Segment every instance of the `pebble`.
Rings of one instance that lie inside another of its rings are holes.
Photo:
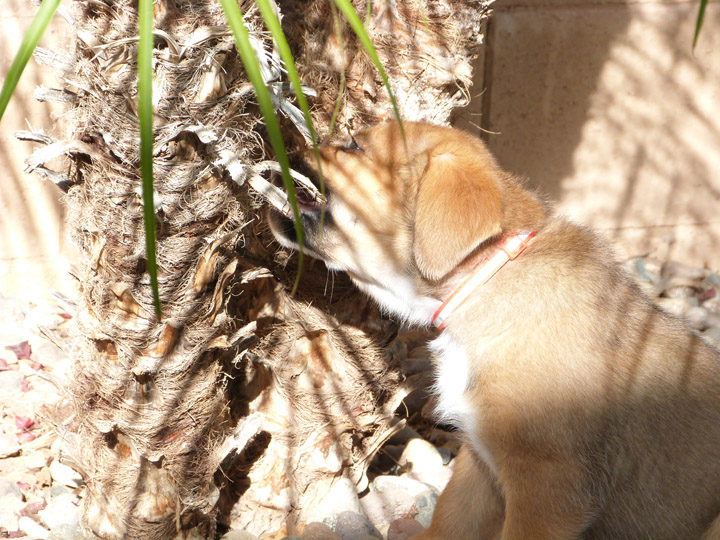
[[[333,528],[334,528],[339,515],[343,512],[347,511],[358,513],[362,511],[354,483],[349,478],[340,478],[334,482],[328,493],[316,507],[309,512],[307,522],[322,522]]]
[[[15,456],[20,453],[20,445],[16,435],[0,434],[0,458],[5,458]]]
[[[423,439],[412,439],[408,443],[399,461],[405,468],[407,472],[401,476],[411,479],[419,481],[424,484],[430,486],[439,492],[443,490],[449,481],[453,471],[443,465],[443,457],[436,447],[431,443]]]
[[[384,447],[385,449],[389,445],[406,445],[411,439],[420,438],[422,437],[413,429],[410,426],[406,425],[399,431],[392,436]]]
[[[417,480],[439,493],[443,491],[449,482],[452,476],[452,468],[447,467],[431,470],[423,470],[404,474],[400,476],[410,479]]]
[[[400,477],[384,475],[376,477],[370,486],[370,490],[382,493],[393,492],[403,492],[415,497],[425,493],[430,490],[429,486],[417,480],[405,477]]]
[[[71,493],[58,496],[50,500],[45,508],[38,513],[41,520],[49,529],[54,530],[62,525],[71,528],[79,528],[80,511],[77,505],[78,498],[75,494]]]
[[[438,495],[432,492],[428,492],[417,497],[415,501],[415,505],[418,512],[415,518],[424,528],[428,528],[431,522],[433,513],[438,499]]]
[[[417,520],[409,518],[403,518],[393,521],[390,525],[387,535],[387,540],[406,540],[415,535],[422,533],[425,529]]]
[[[710,341],[716,347],[720,347],[720,327],[711,327],[704,331],[702,335]]]
[[[257,540],[256,536],[246,531],[242,530],[230,530],[222,536],[220,540]],[[285,540],[292,537],[285,537]]]
[[[452,457],[452,453],[449,449],[442,447],[438,448],[437,447],[438,453],[439,452],[442,458],[443,465],[447,465],[451,462],[453,455]]]
[[[435,471],[443,467],[443,460],[441,455],[432,443],[420,438],[414,438],[408,441],[402,454],[399,460],[400,465],[410,466],[405,469],[414,472],[418,472],[424,470]]]
[[[328,526],[323,523],[317,522],[311,522],[306,525],[302,533],[301,540],[341,540],[341,537],[337,534]]]
[[[50,531],[36,522],[32,518],[25,516],[21,516],[18,522],[19,530],[25,533],[34,539],[47,540],[50,535]]]
[[[24,496],[21,490],[18,486],[16,482],[6,478],[0,478],[0,497],[10,496],[14,496],[19,498],[22,500]]]
[[[55,529],[51,530],[48,540],[90,540],[82,531],[79,526],[65,525],[61,525]]]
[[[53,481],[72,488],[80,488],[84,483],[81,475],[68,466],[59,462],[56,458],[50,465],[50,471]]]
[[[380,524],[389,523],[398,518],[414,516],[417,512],[415,503],[417,498],[401,490],[392,490],[385,492],[372,491],[365,495],[360,501],[363,513],[375,524]]]
[[[343,540],[356,540],[360,537],[367,536],[382,540],[382,536],[375,526],[363,515],[359,513],[350,511],[346,511],[339,514],[335,527],[335,533]]]
[[[24,377],[20,372],[13,370],[9,370],[5,371],[0,371],[0,395],[7,396],[20,391]]]
[[[16,530],[18,527],[18,520],[19,512],[27,505],[22,496],[22,495],[8,494],[0,497],[0,527],[4,527],[8,530]]]
[[[691,327],[702,331],[712,325],[712,315],[706,308],[699,306],[695,306],[687,309],[684,316],[688,323]]]

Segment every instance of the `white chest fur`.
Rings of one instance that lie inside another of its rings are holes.
[[[478,415],[467,395],[470,379],[470,369],[469,360],[463,346],[452,339],[448,333],[444,332],[428,345],[436,357],[436,376],[433,390],[437,397],[436,415],[440,421],[453,425],[462,431],[478,457],[484,460],[492,471],[496,472],[495,462],[491,454],[482,440]]]

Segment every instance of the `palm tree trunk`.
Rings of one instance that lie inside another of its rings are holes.
[[[306,270],[297,296],[287,294],[294,275],[294,258],[277,250],[262,219],[262,198],[248,187],[267,151],[259,112],[217,1],[156,1],[155,82],[155,181],[160,293],[164,317],[156,319],[146,271],[140,190],[136,90],[136,1],[73,0],[75,68],[67,89],[78,95],[66,116],[67,140],[74,142],[67,200],[74,238],[84,254],[77,275],[83,293],[74,345],[77,362],[72,389],[76,416],[69,426],[70,457],[87,481],[83,523],[101,538],[165,539],[187,534],[211,539],[219,524],[243,527],[258,535],[292,534],[337,477],[347,476],[363,490],[368,462],[383,442],[401,426],[392,415],[412,386],[400,369],[403,347],[392,347],[399,330],[339,275],[331,286],[321,264]],[[389,72],[404,118],[444,122],[467,93],[471,74],[470,61],[480,45],[480,25],[490,1],[442,0],[374,2],[369,11],[363,0],[355,0]],[[314,119],[326,141],[393,115],[380,79],[346,26],[339,35],[328,0],[285,1],[277,6],[305,83],[316,89]],[[239,1],[249,29],[272,59],[272,48],[252,0]],[[327,131],[343,77],[348,82],[341,96],[337,130]],[[289,139],[301,141],[291,120],[285,121]],[[290,103],[281,85],[273,86],[278,99]]]

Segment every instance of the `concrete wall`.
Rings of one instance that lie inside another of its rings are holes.
[[[64,255],[72,252],[65,237],[61,191],[51,183],[42,181],[37,175],[29,175],[23,172],[25,158],[30,155],[35,145],[15,139],[13,131],[28,129],[28,125],[51,134],[55,115],[50,105],[38,103],[32,96],[35,86],[57,87],[54,74],[47,68],[40,67],[31,59],[0,124],[0,296],[42,297],[52,288],[68,291],[72,284],[67,271],[67,261]],[[3,0],[0,4],[0,78],[3,82],[23,36],[37,9],[35,5],[24,0]],[[40,44],[46,48],[57,47],[69,28],[58,15]]]
[[[624,255],[651,254],[685,261],[696,266],[720,267],[720,2],[713,0],[708,4],[703,30],[694,54],[691,46],[699,1],[545,0],[498,0],[489,23],[486,54],[478,63],[473,103],[460,116],[458,123],[483,134],[504,168],[528,177],[531,184],[556,201],[562,212],[601,231],[618,242]]]

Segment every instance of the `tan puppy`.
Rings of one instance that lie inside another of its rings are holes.
[[[324,227],[320,228],[320,205],[312,202],[300,205],[308,253],[325,261],[329,268],[343,270],[388,312],[416,324],[429,325],[438,307],[476,270],[495,260],[499,243],[514,233],[536,232],[524,251],[477,287],[455,310],[445,314],[444,329],[432,346],[436,353],[438,415],[459,427],[465,440],[449,485],[439,499],[431,527],[419,538],[454,540],[571,540],[691,540],[720,538],[711,524],[720,513],[720,354],[673,317],[653,305],[620,268],[608,246],[590,232],[555,215],[549,206],[500,169],[480,140],[460,131],[424,124],[404,123],[406,147],[397,123],[377,126],[357,136],[357,146],[322,149],[322,169],[329,188]],[[281,214],[271,214],[273,232],[284,246],[297,246],[291,220]]]

